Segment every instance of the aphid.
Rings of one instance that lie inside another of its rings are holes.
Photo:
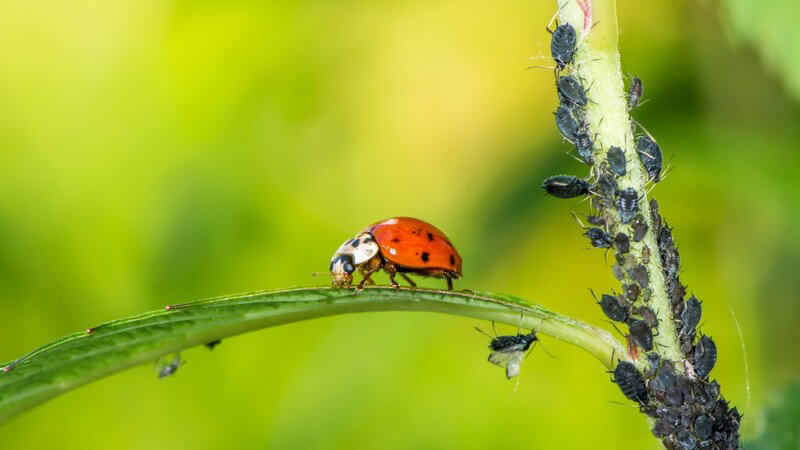
[[[574,106],[583,107],[587,105],[588,101],[585,91],[581,83],[571,76],[560,76],[557,81],[557,91],[562,104],[572,107]]]
[[[648,287],[649,283],[649,274],[645,265],[639,264],[631,271],[630,275],[643,289]]]
[[[620,280],[618,281],[623,281],[625,277],[625,273],[623,268],[619,265],[617,264],[613,266],[612,267],[612,271],[616,279]]]
[[[641,404],[648,404],[648,396],[644,378],[632,363],[625,361],[619,361],[614,371],[614,376],[612,381],[616,383],[620,388],[623,394],[628,398]]]
[[[641,253],[642,258],[642,262],[645,264],[649,264],[651,255],[651,251],[649,247],[650,246],[644,245],[642,248],[642,255]]]
[[[636,108],[639,104],[641,97],[643,93],[643,86],[641,81],[638,77],[634,76],[631,80],[629,91],[629,108],[632,109]]]
[[[607,153],[607,160],[612,171],[620,176],[624,176],[626,173],[626,161],[624,151],[619,147],[615,146],[611,146]]]
[[[717,350],[714,341],[708,336],[703,335],[695,346],[694,357],[694,366],[697,376],[704,379],[708,377],[716,362],[717,358]]]
[[[655,374],[657,370],[661,367],[661,362],[660,355],[656,353],[650,353],[646,356],[649,366],[648,370],[644,373],[646,378],[652,378]]]
[[[628,322],[630,334],[635,344],[646,351],[651,351],[653,347],[653,336],[651,327],[645,320],[637,319],[633,319]]]
[[[592,246],[598,248],[610,248],[612,244],[612,239],[606,232],[599,228],[593,227],[586,229],[584,235],[588,237],[590,241]]]
[[[549,194],[555,197],[564,199],[573,198],[583,195],[588,194],[589,190],[589,183],[586,181],[577,177],[568,175],[558,175],[546,179],[542,184],[542,188]]]
[[[591,139],[588,134],[584,131],[578,133],[577,139],[574,143],[576,147],[577,151],[583,162],[587,164],[592,164],[593,160],[593,143]]]
[[[618,297],[606,294],[602,294],[600,302],[598,301],[593,291],[591,291],[592,295],[600,306],[607,317],[614,321],[621,322],[625,322],[629,316],[629,312],[628,308]]]
[[[688,300],[681,316],[681,320],[682,326],[681,333],[687,335],[693,335],[701,317],[702,309],[701,303],[693,294],[692,297]]]
[[[594,186],[594,191],[599,195],[604,198],[613,199],[617,195],[618,189],[618,185],[614,177],[608,173],[604,173],[599,176],[595,185]]]
[[[218,345],[222,342],[222,339],[216,339],[216,340],[203,344],[210,350],[212,350]]]
[[[715,380],[714,380],[704,386],[707,394],[712,401],[714,401],[719,397],[720,393],[720,388],[719,383]]]
[[[704,440],[710,437],[712,432],[713,426],[713,419],[709,416],[705,415],[701,415],[695,420],[693,428],[699,439]]]
[[[668,226],[663,226],[660,231],[658,237],[658,243],[665,274],[666,278],[673,278],[677,276],[680,265],[680,255],[675,247],[672,235],[671,230]]]
[[[362,289],[374,273],[381,269],[388,273],[392,285],[397,288],[399,284],[395,281],[395,275],[399,273],[411,286],[417,286],[407,275],[407,273],[446,279],[448,287],[452,291],[452,280],[460,278],[462,274],[462,260],[458,252],[444,233],[432,225],[421,220],[407,217],[394,217],[373,224],[345,243],[334,253],[330,265],[330,271],[333,277],[333,285],[337,287],[350,287],[353,280],[353,273],[357,268],[364,276],[357,288]]]
[[[559,71],[572,62],[574,56],[576,44],[576,34],[574,28],[569,24],[565,23],[557,27],[553,33],[551,44],[551,53]]]
[[[589,223],[595,226],[602,227],[606,226],[606,219],[601,215],[591,215],[586,218]]]
[[[634,314],[641,316],[644,321],[652,328],[656,328],[659,322],[655,313],[652,309],[646,306],[642,306],[633,310]]]
[[[661,217],[659,213],[659,207],[658,203],[654,197],[650,202],[650,209],[654,232],[657,234],[660,232],[661,224]]]
[[[639,203],[639,198],[635,189],[630,187],[620,191],[617,201],[617,207],[622,224],[629,224],[634,217],[638,212],[639,208],[638,201]]]
[[[648,173],[649,177],[657,183],[660,179],[661,172],[663,165],[663,156],[660,148],[656,142],[648,136],[644,136],[640,137],[637,143],[637,150],[640,160]]]
[[[696,445],[696,439],[689,430],[681,430],[677,435],[677,441],[681,448],[685,450],[690,450],[695,449]]]
[[[648,288],[647,288],[643,290],[643,302],[648,303],[649,303],[650,300],[652,295],[652,289]]]
[[[648,229],[648,225],[641,214],[637,214],[632,221],[631,225],[634,231],[633,236],[633,240],[636,242],[640,242],[644,237]]]
[[[638,298],[641,291],[637,284],[631,284],[623,287],[627,299],[632,302]]]
[[[165,364],[157,362],[158,379],[162,379],[168,376],[170,376],[176,373],[180,366],[182,366],[186,362],[181,360],[179,353],[176,353],[173,358],[171,362]]]
[[[520,373],[520,365],[528,350],[532,350],[532,347],[538,339],[534,330],[527,334],[523,334],[518,331],[516,335],[506,335],[493,337],[476,328],[480,332],[492,338],[489,347],[492,350],[487,360],[493,364],[506,369],[506,375],[509,380]]]
[[[556,109],[555,117],[556,125],[563,136],[569,141],[573,143],[577,142],[578,138],[581,133],[581,127],[575,118],[570,108],[562,104]]]
[[[615,247],[619,252],[623,253],[627,253],[630,249],[630,242],[628,237],[625,233],[618,232],[614,239],[614,243]]]

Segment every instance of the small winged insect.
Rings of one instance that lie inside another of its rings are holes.
[[[629,91],[629,108],[632,109],[636,108],[639,104],[641,97],[643,93],[643,88],[642,81],[638,77],[634,76],[631,80]]]
[[[552,34],[551,51],[552,56],[556,63],[558,71],[562,69],[572,62],[574,56],[576,44],[576,34],[574,28],[569,24],[566,23],[558,26]]]
[[[632,220],[639,210],[639,196],[634,188],[629,187],[620,191],[617,201],[617,209],[620,216],[620,219],[623,224],[629,224]]]
[[[557,92],[562,103],[568,106],[573,107],[573,106],[582,107],[586,106],[588,102],[585,91],[582,84],[574,78],[570,76],[559,76],[557,83]]]
[[[158,374],[158,378],[161,379],[172,375],[176,373],[179,368],[186,362],[182,361],[179,353],[175,353],[171,362],[167,362],[159,360],[156,363],[156,367]]]
[[[646,135],[641,137],[640,137],[637,143],[637,150],[640,160],[647,171],[649,176],[653,181],[657,182],[660,180],[661,172],[663,165],[663,156],[660,147],[653,139]]]
[[[648,404],[648,396],[644,378],[641,372],[640,373],[632,363],[625,361],[619,361],[613,373],[613,380],[620,388],[623,394],[628,398],[641,404]]]
[[[506,377],[510,379],[520,374],[520,365],[527,352],[532,351],[533,347],[538,340],[536,333],[533,329],[527,334],[522,334],[520,330],[514,335],[502,335],[498,336],[495,329],[495,338],[476,327],[476,330],[492,339],[489,345],[489,349],[492,350],[487,360],[495,365],[506,368]]]
[[[624,151],[619,147],[615,146],[611,146],[607,153],[607,160],[610,167],[612,171],[616,174],[623,177],[626,173],[626,161]]]
[[[555,197],[565,199],[574,198],[579,196],[588,194],[590,186],[588,182],[575,176],[565,175],[558,175],[546,179],[542,184],[542,188],[549,194]]]

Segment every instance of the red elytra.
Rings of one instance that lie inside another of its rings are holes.
[[[407,275],[407,273],[447,279],[448,289],[452,289],[452,280],[462,276],[462,260],[458,252],[444,233],[433,225],[418,219],[406,217],[392,217],[378,222],[366,228],[354,238],[347,241],[335,252],[331,261],[331,271],[334,286],[349,287],[353,279],[352,273],[357,269],[364,276],[357,289],[363,288],[366,283],[375,284],[370,278],[373,273],[381,269],[388,273],[393,286],[399,287],[394,277],[399,273],[411,286],[417,286]]]
[[[462,275],[462,259],[455,248],[445,234],[433,225],[418,219],[406,217],[397,217],[381,221],[369,227],[366,231],[372,235],[378,244],[382,255],[386,260],[407,269],[421,269],[425,270],[436,269],[452,272],[460,276]]]

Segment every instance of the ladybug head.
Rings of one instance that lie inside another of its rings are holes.
[[[337,287],[349,286],[353,278],[353,273],[355,270],[355,265],[353,261],[352,255],[346,254],[336,254],[332,260],[330,266],[330,271],[333,278],[332,284]]]

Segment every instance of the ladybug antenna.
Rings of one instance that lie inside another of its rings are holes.
[[[330,272],[324,271],[319,271],[315,272],[312,272],[311,275],[313,277],[320,276],[318,275],[328,276],[332,276]]]

